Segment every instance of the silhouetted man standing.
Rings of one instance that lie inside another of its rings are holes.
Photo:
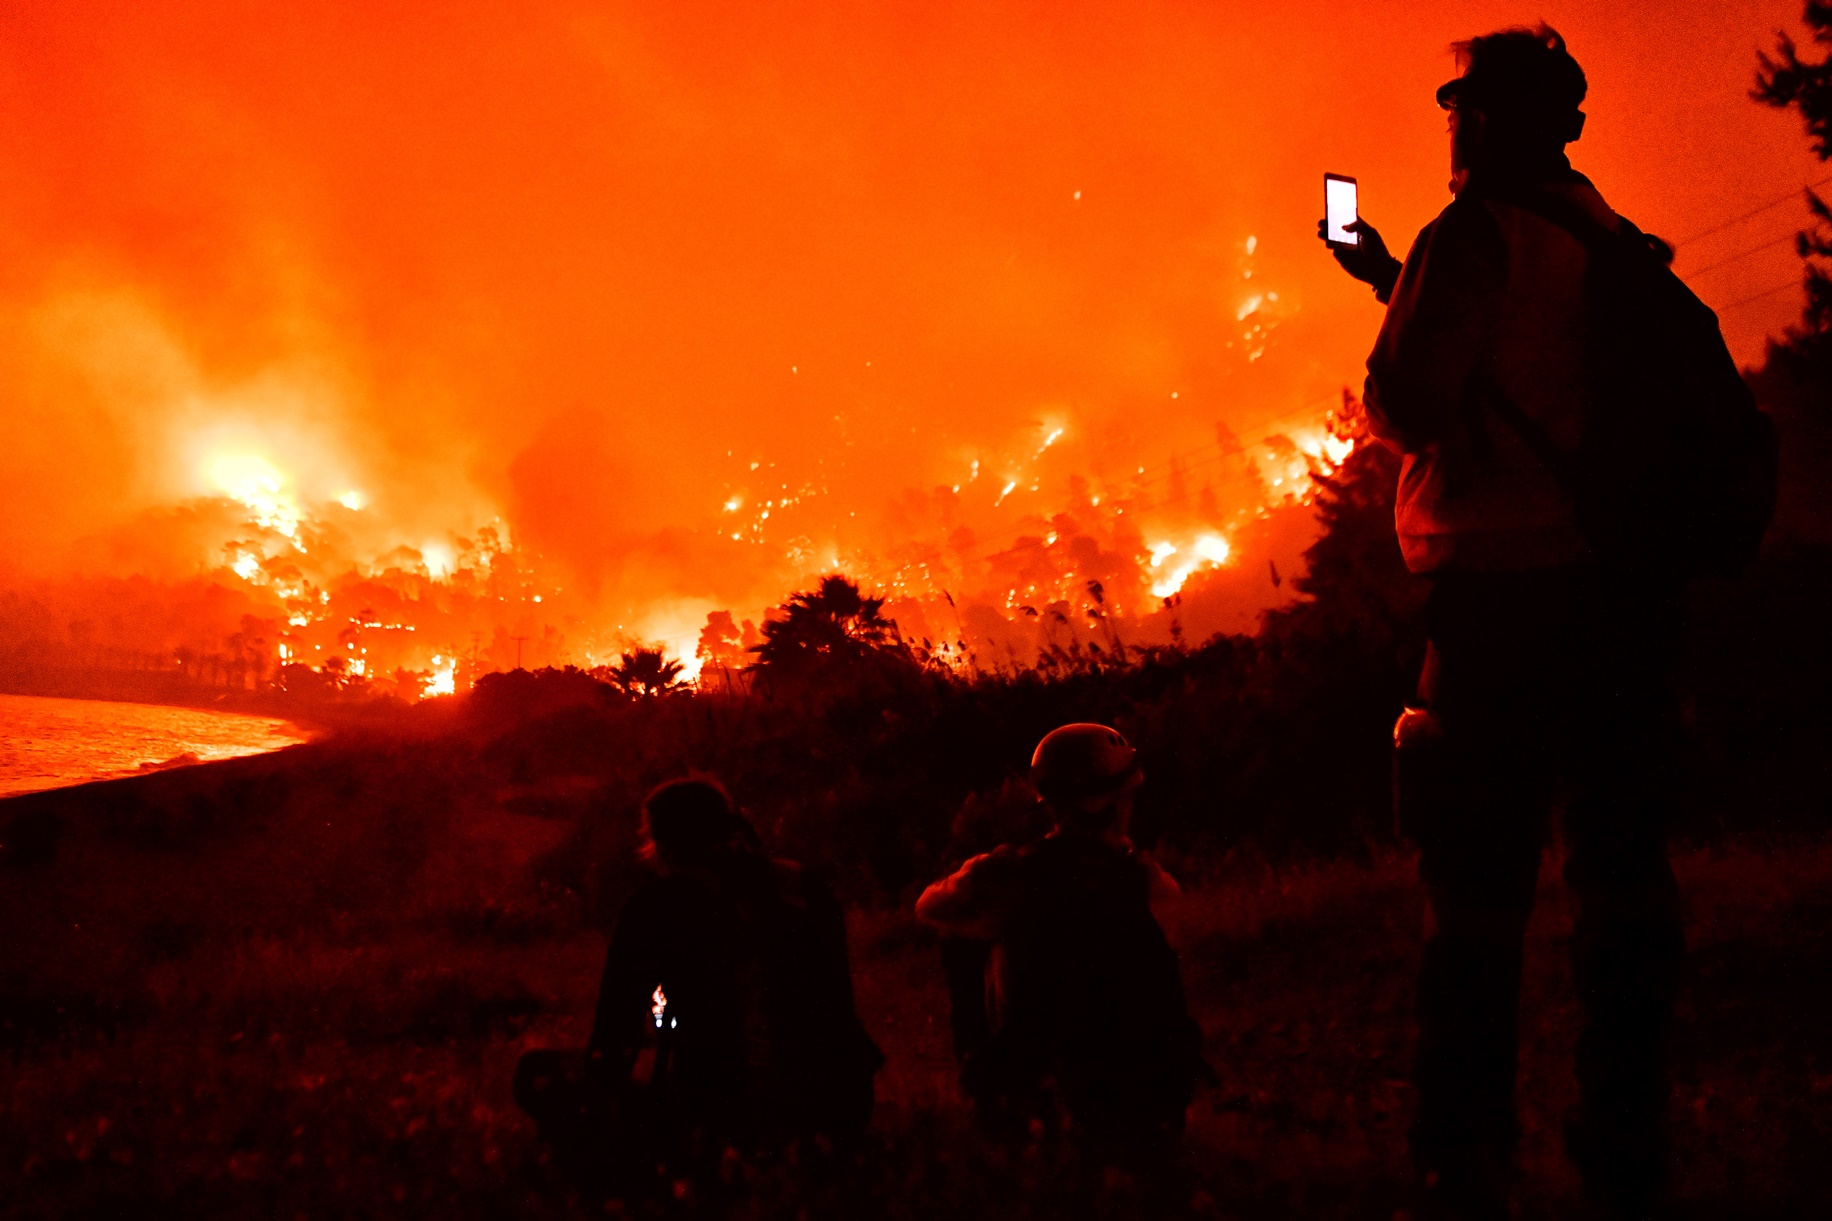
[[[1569,164],[1562,149],[1582,131],[1586,78],[1552,29],[1503,30],[1457,47],[1464,73],[1437,92],[1450,120],[1453,202],[1419,236],[1402,267],[1365,223],[1361,248],[1336,251],[1345,270],[1371,284],[1389,309],[1370,362],[1365,399],[1374,433],[1404,453],[1395,524],[1408,567],[1430,577],[1429,652],[1419,692],[1429,712],[1402,717],[1402,826],[1418,846],[1431,915],[1418,988],[1417,1107],[1411,1142],[1425,1216],[1504,1218],[1516,1132],[1514,1100],[1522,946],[1553,801],[1564,795],[1565,881],[1578,899],[1572,969],[1585,1020],[1576,1053],[1581,1105],[1566,1121],[1567,1146],[1593,1202],[1615,1216],[1652,1215],[1667,1195],[1667,1044],[1683,951],[1676,886],[1664,849],[1678,708],[1671,685],[1683,627],[1683,574],[1625,567],[1600,556],[1562,456],[1580,452],[1594,413],[1611,408],[1597,381],[1594,258],[1611,235],[1640,237]]]

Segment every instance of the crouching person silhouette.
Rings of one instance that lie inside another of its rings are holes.
[[[1055,824],[1048,835],[1023,847],[1006,846],[967,861],[958,872],[928,887],[917,901],[917,916],[952,939],[944,953],[951,978],[973,973],[975,941],[991,946],[978,980],[955,979],[955,1032],[973,1035],[962,1078],[980,1108],[1052,1127],[1063,1123],[1077,1147],[1106,1164],[1148,1170],[1174,1152],[1201,1065],[1199,1030],[1188,1014],[1178,962],[1153,909],[1177,897],[1177,884],[1127,838],[1133,798],[1142,776],[1134,750],[1119,733],[1105,726],[1075,723],[1047,734],[1035,751],[1030,772]]]
[[[863,1133],[873,1106],[873,1077],[883,1058],[856,1015],[842,912],[824,883],[800,865],[766,857],[754,832],[719,785],[707,779],[683,779],[658,786],[643,804],[645,852],[654,873],[623,906],[610,942],[589,1046],[584,1053],[540,1050],[523,1056],[514,1081],[517,1101],[537,1122],[563,1168],[587,1194],[616,1195],[639,1190],[661,1165],[671,1177],[704,1178],[730,1149],[745,1153],[804,1143],[845,1146]]]

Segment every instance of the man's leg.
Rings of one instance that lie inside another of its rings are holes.
[[[1563,599],[1557,575],[1519,574],[1506,577],[1466,576],[1439,578],[1428,608],[1431,648],[1420,690],[1444,736],[1424,757],[1426,801],[1415,811],[1408,831],[1420,849],[1420,875],[1428,894],[1430,925],[1423,951],[1418,991],[1418,1042],[1414,1074],[1417,1106],[1411,1144],[1429,1216],[1504,1217],[1516,1133],[1515,1096],[1523,944],[1548,825],[1557,749],[1546,725],[1559,697],[1566,639],[1560,627]]]
[[[1567,1126],[1568,1149],[1594,1199],[1630,1215],[1641,1215],[1665,1196],[1668,1185],[1667,1111],[1670,1088],[1667,1055],[1684,950],[1677,885],[1666,855],[1675,720],[1657,676],[1641,683],[1633,676],[1612,679],[1613,692],[1578,759],[1565,825],[1569,851],[1565,876],[1579,907],[1572,946],[1573,979],[1585,1021],[1575,1052],[1581,1106]]]
[[[1518,1056],[1518,1007],[1524,935],[1535,892],[1546,807],[1536,791],[1508,790],[1475,766],[1454,790],[1462,798],[1445,808],[1457,824],[1420,833],[1420,871],[1427,890],[1430,925],[1422,955],[1417,997],[1418,1039],[1414,1071],[1417,1107],[1411,1137],[1415,1168],[1433,1198],[1444,1202],[1450,1215],[1503,1215],[1515,1138],[1515,1080]]]

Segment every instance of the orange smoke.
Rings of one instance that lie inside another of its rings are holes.
[[[1398,246],[1443,203],[1443,121],[1430,102],[1452,39],[1517,18],[1500,7],[1301,3],[1253,12],[1180,6],[618,4],[270,6],[209,1],[181,6],[26,2],[0,13],[0,566],[11,581],[117,577],[220,584],[295,636],[286,647],[438,675],[463,664],[602,660],[624,640],[659,639],[687,659],[710,610],[749,618],[822,571],[857,573],[933,639],[992,638],[1095,582],[1131,618],[1208,580],[1228,588],[1204,628],[1248,627],[1306,542],[1305,514],[1278,511],[1314,464],[1341,461],[1321,425],[1341,386],[1356,383],[1379,308],[1331,265],[1313,238],[1323,169],[1357,173],[1368,213]],[[1795,9],[1682,3],[1552,13],[1593,79],[1590,129],[1575,158],[1645,228],[1682,232],[1809,178],[1809,156],[1787,119],[1745,101],[1754,51]],[[1726,322],[1746,358],[1791,303],[1780,296]]]

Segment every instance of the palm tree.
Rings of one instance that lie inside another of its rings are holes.
[[[659,695],[679,687],[683,665],[680,661],[667,659],[661,648],[637,648],[632,652],[623,653],[616,664],[599,668],[592,673],[630,696],[650,696]]]
[[[825,661],[852,661],[901,648],[894,622],[882,616],[884,599],[863,597],[856,583],[836,575],[823,578],[816,592],[794,593],[782,607],[782,617],[766,620],[762,626],[763,641],[752,648],[762,669],[789,671],[805,669]]]

